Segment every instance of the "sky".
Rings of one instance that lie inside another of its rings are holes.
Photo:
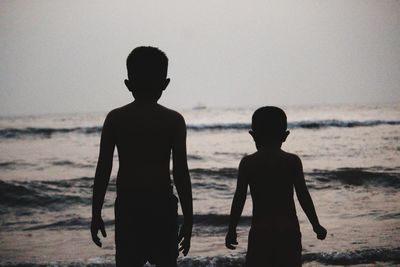
[[[0,0],[0,115],[9,115],[106,111],[133,101],[123,82],[126,77],[125,61],[127,56],[134,47],[144,45],[157,46],[169,56],[169,75],[171,82],[159,103],[175,109],[189,108],[200,104],[212,107],[242,107],[268,105],[292,105],[336,103],[375,103],[400,101],[400,1],[341,0],[329,1],[204,0],[132,1],[51,1],[16,1]]]

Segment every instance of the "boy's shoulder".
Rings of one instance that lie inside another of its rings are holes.
[[[107,116],[114,117],[123,112],[124,107],[118,107],[116,108],[115,108],[108,112]]]
[[[288,152],[281,150],[282,154],[282,165],[285,166],[286,169],[294,171],[297,171],[302,169],[302,163],[300,157],[296,154]]]
[[[107,117],[112,117],[110,118],[121,116],[123,116],[131,113],[134,108],[133,102],[129,104],[119,107],[118,107],[108,112]],[[183,117],[180,113],[176,111],[156,103],[155,108],[156,106],[156,111],[160,113],[170,117],[179,119],[183,119]]]
[[[248,168],[252,163],[253,162],[257,159],[255,157],[256,151],[255,153],[244,155],[241,160],[239,165],[239,169],[241,169],[243,170]]]
[[[112,127],[112,128],[116,125],[118,125],[122,120],[123,122],[124,113],[127,113],[124,111],[126,106],[122,106],[114,109],[108,112],[105,119],[105,125],[108,125]]]
[[[157,104],[158,111],[163,121],[172,128],[175,129],[186,129],[186,124],[183,116],[178,112],[174,110],[168,108],[159,104]]]
[[[183,120],[184,120],[183,116],[178,112],[172,109],[166,107],[159,104],[157,104],[157,105],[160,110],[160,111],[169,116],[176,119]]]
[[[130,104],[125,105],[120,107],[115,108],[108,112],[107,117],[108,118],[113,119],[124,114],[125,113],[127,113],[128,109],[128,108]]]
[[[301,161],[299,156],[297,154],[284,151],[285,150],[281,150],[281,151],[283,158],[288,160],[292,162],[296,162]]]
[[[155,112],[160,120],[166,124],[170,124],[173,127],[186,127],[185,121],[183,116],[178,112],[174,110],[170,109],[158,104],[157,104],[152,108],[151,114]],[[132,117],[137,111],[139,115],[140,114],[139,110],[135,109],[131,102],[130,104],[125,105],[114,109],[109,112],[106,117],[106,122],[109,124],[120,124],[132,119]]]
[[[243,168],[245,168],[264,160],[264,158],[258,150],[257,152],[251,153],[253,154],[246,155],[241,159],[240,166]],[[289,166],[301,164],[301,160],[299,156],[293,153],[287,152],[283,150],[281,150],[279,155],[280,161],[282,161]]]

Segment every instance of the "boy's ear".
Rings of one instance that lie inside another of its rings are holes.
[[[127,79],[125,79],[124,82],[129,91],[133,92],[131,91],[133,91],[133,86],[131,81]]]
[[[254,131],[253,130],[249,130],[249,134],[252,136],[254,141],[255,141],[256,135]]]
[[[290,131],[286,131],[283,136],[282,141],[283,142],[285,142],[287,138],[290,133]]]
[[[167,78],[165,81],[165,83],[162,90],[165,90],[169,84],[170,82],[170,78]]]

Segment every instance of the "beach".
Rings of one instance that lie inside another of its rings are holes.
[[[329,231],[326,240],[321,241],[317,239],[295,196],[296,207],[302,234],[304,266],[332,266],[336,265],[359,266],[395,266],[400,262],[400,103],[388,104],[367,104],[284,106],[288,119],[289,136],[282,149],[299,155],[303,162],[305,177],[321,223]],[[91,199],[93,180],[98,155],[101,127],[107,112],[88,113],[6,116],[0,118],[0,266],[114,266],[114,221],[115,181],[118,168],[117,150],[114,156],[114,166],[103,210],[107,234],[101,249],[92,244],[90,233]],[[229,213],[236,182],[238,164],[243,156],[255,152],[254,142],[248,133],[252,112],[258,107],[232,108],[205,108],[199,109],[186,109],[178,110],[185,118],[188,130],[187,137],[188,163],[192,180],[194,211],[194,224],[191,250],[187,257],[179,256],[179,266],[242,266],[247,246],[247,237],[251,221],[251,199],[249,194],[238,229],[239,246],[233,251],[225,248],[224,240],[229,220]]]

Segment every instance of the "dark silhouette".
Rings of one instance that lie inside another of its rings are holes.
[[[246,200],[247,188],[249,185],[253,204],[253,212],[252,223],[249,235],[248,248],[246,258],[246,266],[301,266],[301,234],[293,197],[293,187],[295,188],[298,200],[312,225],[318,239],[325,239],[327,232],[319,223],[311,197],[306,186],[300,158],[296,155],[283,151],[281,146],[288,136],[286,115],[283,110],[276,107],[262,107],[255,111],[252,118],[252,128],[250,132],[256,144],[257,152],[244,157],[240,163],[236,190],[233,200],[231,211],[229,229],[226,238],[226,247],[233,250],[238,243],[237,239],[236,228]]]
[[[101,215],[104,198],[111,173],[114,148],[117,147],[119,160],[119,169],[116,183],[117,187],[117,197],[115,203],[115,227],[116,261],[117,266],[142,266],[148,261],[159,266],[176,266],[176,261],[178,254],[178,243],[180,242],[179,250],[185,255],[189,252],[192,230],[193,216],[191,183],[187,164],[186,143],[186,127],[184,118],[178,113],[156,103],[168,85],[170,80],[167,76],[168,58],[161,50],[151,47],[138,47],[131,52],[127,59],[128,78],[125,83],[135,100],[129,104],[111,111],[105,119],[101,137],[99,157],[94,181],[91,230],[93,242],[101,248],[101,242],[97,235],[99,230],[106,237],[105,227]],[[173,178],[181,204],[184,220],[178,236],[177,213],[177,199],[173,193],[170,175],[170,164],[171,150],[173,163]]]

